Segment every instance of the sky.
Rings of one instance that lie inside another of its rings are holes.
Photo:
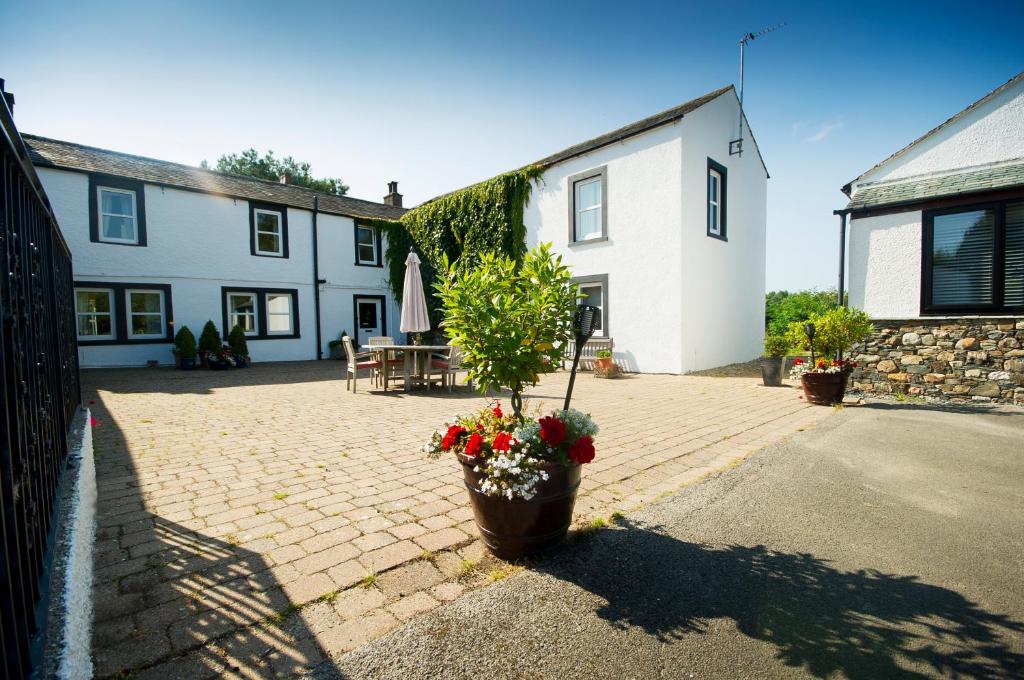
[[[1024,26],[1024,1],[829,3],[745,2],[689,3],[603,2],[380,2],[63,2],[1,0],[0,76],[17,98],[15,121],[21,131],[189,164],[252,147],[310,162],[314,175],[342,177],[354,197],[381,200],[389,180],[396,180],[408,206],[536,160],[563,148],[738,81],[738,40],[746,33],[784,22],[784,28],[753,41],[747,49],[745,110],[771,176],[768,187],[767,289],[834,288],[837,270],[838,222],[832,211],[846,205],[839,187],[1023,70],[1024,45],[1014,27]]]

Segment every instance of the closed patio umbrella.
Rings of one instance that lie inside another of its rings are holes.
[[[403,298],[400,325],[400,330],[405,333],[417,333],[429,331],[430,325],[421,275],[419,267],[420,261],[415,252],[410,251],[406,261],[406,270],[403,289]]]

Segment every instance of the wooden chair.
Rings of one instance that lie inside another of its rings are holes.
[[[458,346],[453,346],[448,350],[448,355],[443,357],[435,355],[431,359],[431,374],[435,370],[441,375],[442,387],[447,386],[449,393],[453,390],[455,379],[455,375],[460,371],[466,372],[468,369],[463,368],[462,363],[463,352]],[[472,382],[470,382],[470,387],[472,387]]]
[[[374,376],[377,384],[386,384],[388,380],[404,379],[404,370],[403,372],[404,359],[399,351],[386,360],[387,366],[374,372]],[[367,339],[367,345],[371,347],[376,347],[391,346],[395,344],[394,339],[389,336],[372,336]]]
[[[382,368],[383,364],[379,361],[371,360],[373,352],[367,352],[357,353],[354,349],[350,335],[342,338],[347,358],[346,377],[346,389],[348,390],[351,383],[351,390],[354,394],[357,388],[358,370],[364,370],[376,371]]]

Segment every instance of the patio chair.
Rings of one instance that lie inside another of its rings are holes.
[[[386,368],[375,371],[374,376],[378,384],[388,380],[404,379],[404,358],[401,352],[396,352],[388,359]],[[393,337],[387,336],[372,336],[367,339],[367,345],[371,347],[391,346],[395,344]]]
[[[442,387],[447,386],[449,393],[453,390],[456,373],[460,371],[466,372],[469,370],[462,367],[462,350],[457,346],[452,346],[449,350],[447,356],[434,355],[431,359],[431,374],[435,369],[441,375]],[[468,384],[472,389],[472,380]]]
[[[348,390],[351,382],[351,390],[354,394],[357,388],[358,370],[366,370],[375,371],[381,369],[383,365],[380,361],[371,360],[372,352],[365,352],[357,353],[354,349],[350,335],[342,338],[347,358],[346,377],[346,389]]]

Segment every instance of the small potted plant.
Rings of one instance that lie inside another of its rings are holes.
[[[209,368],[213,370],[226,370],[235,366],[236,362],[231,347],[225,344],[217,352],[211,353],[208,357]]]
[[[789,341],[786,336],[768,333],[764,338],[764,356],[761,361],[761,369],[763,384],[770,387],[777,387],[782,385],[782,381],[786,356],[789,348]]]
[[[344,346],[344,338],[347,337],[347,331],[343,330],[339,335],[337,339],[333,340],[328,343],[329,351],[329,358],[332,360],[345,360],[346,356]]]
[[[821,405],[834,405],[842,402],[849,376],[857,364],[842,357],[843,353],[856,343],[865,339],[873,329],[868,315],[854,308],[840,307],[823,313],[812,315],[806,323],[795,322],[789,326],[786,336],[791,346],[810,352],[811,361],[796,358],[790,376],[800,381],[805,397],[809,403]]]
[[[602,349],[597,351],[593,364],[595,377],[602,378],[616,378],[619,374],[618,368],[614,362],[612,350],[607,349]]]
[[[231,350],[235,367],[240,368],[246,368],[250,362],[250,358],[245,334],[240,325],[236,324],[229,333],[228,344]]]
[[[199,339],[199,355],[202,367],[207,369],[210,365],[210,358],[220,353],[222,346],[222,340],[219,332],[212,320],[208,320],[204,326]]]
[[[547,243],[526,254],[521,263],[492,253],[483,255],[471,268],[445,262],[446,270],[435,284],[444,309],[443,328],[463,353],[462,364],[482,393],[503,388],[511,390],[511,414],[503,413],[500,404],[457,420],[434,434],[425,449],[429,456],[454,455],[461,464],[474,515],[485,545],[500,558],[516,559],[550,547],[564,539],[570,525],[582,465],[593,461],[596,427],[588,416],[572,409],[556,411],[538,420],[523,414],[522,391],[556,366],[572,333],[577,291],[568,269]]]
[[[186,326],[183,326],[176,334],[174,340],[174,353],[177,366],[182,370],[192,370],[195,366],[195,361],[197,353],[196,340],[190,329]]]

